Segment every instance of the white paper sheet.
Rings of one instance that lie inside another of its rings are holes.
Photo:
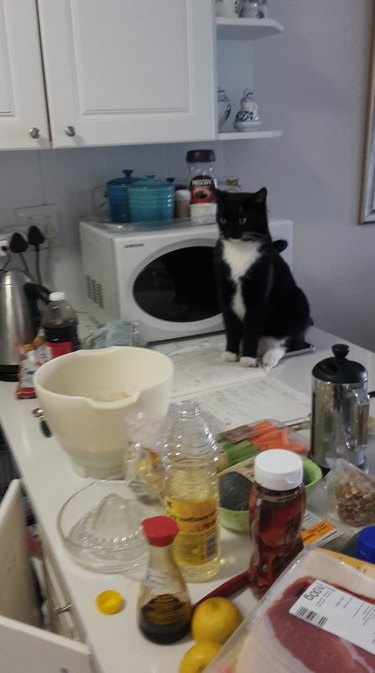
[[[202,413],[215,433],[265,418],[271,418],[283,421],[304,416],[310,412],[310,398],[266,374],[259,368],[242,368],[236,363],[221,362],[221,350],[213,348],[208,348],[178,353],[172,356],[175,368],[173,397],[175,401],[194,398],[200,404]]]

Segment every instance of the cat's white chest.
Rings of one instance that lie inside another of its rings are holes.
[[[244,317],[245,313],[245,306],[243,300],[241,284],[241,279],[248,270],[260,256],[259,250],[260,244],[252,241],[226,241],[223,241],[223,258],[229,267],[231,273],[231,277],[236,287],[232,302],[232,309],[242,321]]]

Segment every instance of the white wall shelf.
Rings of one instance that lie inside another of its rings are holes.
[[[255,139],[261,139],[274,138],[282,136],[282,130],[258,130],[260,131],[255,131],[239,132],[235,131],[231,132],[218,133],[217,138],[219,140],[232,140]]]
[[[216,17],[217,35],[219,39],[236,40],[255,40],[279,33],[283,32],[284,28],[279,22],[271,19],[260,19],[234,18],[236,19]]]

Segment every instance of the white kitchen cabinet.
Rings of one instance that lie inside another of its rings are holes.
[[[71,147],[173,142],[213,139],[216,132],[214,65],[215,61],[215,28],[212,2],[208,0],[61,0],[0,0],[0,149],[29,149],[53,147]]]
[[[13,480],[10,485],[0,506],[0,651],[1,662],[0,667],[2,673],[19,673],[23,672],[34,673],[94,673],[89,649],[87,645],[56,634],[41,628],[41,621],[33,573],[27,545],[21,487],[19,481]]]
[[[53,147],[64,147],[184,141],[213,139],[215,134],[215,84],[214,80],[215,36],[213,4],[208,0],[85,0],[38,0],[42,49]]]
[[[48,122],[44,91],[43,73],[38,30],[37,10],[35,0],[0,0],[0,149],[36,149],[50,146]]]
[[[249,133],[217,133],[216,92],[217,51],[229,40],[233,67],[238,68],[235,44],[252,41],[282,31],[284,27],[270,19],[215,19],[213,0],[62,0],[0,0],[0,149],[25,149],[117,145],[273,137],[282,133],[263,129]]]

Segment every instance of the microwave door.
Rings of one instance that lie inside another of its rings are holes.
[[[136,277],[133,288],[134,301],[143,312],[161,322],[172,323],[183,328],[184,324],[196,323],[201,325],[220,314],[215,280],[213,250],[212,246],[195,245],[170,251],[159,255],[147,264],[143,270]]]

